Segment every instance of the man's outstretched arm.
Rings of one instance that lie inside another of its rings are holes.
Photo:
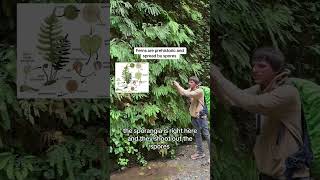
[[[229,106],[236,106],[236,104],[224,93],[222,88],[220,87],[222,86],[217,85],[216,81],[211,75],[211,81],[213,89],[214,94],[220,102]],[[243,90],[242,91],[249,94],[255,95],[257,92],[259,88],[259,86],[257,85],[255,85]]]
[[[235,105],[240,107],[248,111],[253,112],[265,114],[269,113],[271,111],[279,109],[286,106],[286,104],[290,103],[296,99],[294,97],[298,95],[298,93],[296,89],[290,86],[286,86],[280,87],[273,91],[272,92],[259,95],[250,94],[240,89],[231,82],[224,77],[221,73],[216,66],[211,67],[210,77],[215,81],[215,85],[221,87],[221,93],[230,98]]]
[[[202,94],[201,93],[200,91],[190,91],[190,89],[186,90],[182,87],[180,85],[178,82],[174,81],[174,85],[177,90],[181,96],[182,95],[189,97],[198,97]]]
[[[213,87],[214,85],[213,90],[214,94],[217,98],[220,101],[224,104],[228,105],[229,106],[235,106],[235,103],[228,97],[223,93],[220,87],[221,86],[216,85],[218,84],[212,80],[213,82]]]

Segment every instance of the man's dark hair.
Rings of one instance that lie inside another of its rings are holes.
[[[252,62],[259,61],[265,61],[270,64],[273,70],[276,71],[280,71],[283,66],[284,66],[285,62],[285,58],[282,52],[278,49],[271,47],[263,47],[255,50],[252,57]]]
[[[189,81],[192,80],[193,81],[198,85],[200,82],[199,78],[195,76],[191,76],[189,79]]]

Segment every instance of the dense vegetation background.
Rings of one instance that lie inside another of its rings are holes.
[[[150,94],[119,95],[114,93],[113,70],[111,74],[111,100],[52,100],[48,99],[20,100],[16,99],[16,3],[21,2],[25,3],[32,2],[46,3],[51,2],[57,3],[90,2],[94,1],[68,0],[23,0],[19,1],[1,0],[0,17],[1,22],[0,31],[1,40],[0,45],[0,146],[0,179],[106,179],[108,175],[108,154],[110,149],[112,160],[120,167],[135,163],[145,164],[147,159],[145,155],[150,154],[146,143],[129,143],[121,132],[122,128],[127,127],[134,128],[141,127],[150,128],[173,127],[185,127],[190,126],[186,100],[180,97],[171,86],[172,80],[178,80],[186,88],[187,78],[191,75],[198,75],[204,84],[209,80],[208,74],[209,68],[209,2],[204,0],[195,2],[190,0],[179,1],[147,0],[125,0],[110,0],[111,16],[111,40],[110,44],[111,66],[114,67],[114,62],[129,61],[140,61],[138,56],[133,55],[133,47],[140,46],[176,46],[187,47],[189,53],[176,60],[150,61]],[[165,156],[174,156],[174,147],[168,151],[153,152]],[[110,139],[107,132],[111,124]],[[175,147],[178,144],[170,144]]]
[[[211,16],[210,20],[212,61],[223,68],[223,73],[231,80],[241,88],[249,87],[251,83],[250,72],[250,57],[254,49],[261,46],[272,46],[279,47],[284,53],[288,62],[295,66],[294,76],[308,79],[320,84],[320,46],[319,42],[320,22],[320,1],[297,1],[293,0],[283,1],[266,1],[260,0],[256,1],[246,0],[232,1],[234,0],[211,0]],[[257,180],[257,174],[253,158],[252,147],[254,143],[255,133],[255,122],[253,116],[236,108],[229,109],[219,104],[216,111],[215,132],[215,161],[212,174],[215,179],[233,180],[231,179]],[[230,128],[233,131],[225,131]]]
[[[110,118],[111,132],[110,142],[112,156],[119,166],[126,166],[131,162],[145,163],[146,143],[132,144],[126,141],[121,131],[122,127],[182,127],[188,125],[187,111],[182,111],[179,107],[185,107],[185,101],[179,97],[169,85],[175,79],[185,84],[189,75],[197,74],[206,82],[208,69],[209,47],[205,45],[209,39],[209,9],[211,13],[210,19],[212,60],[224,68],[223,73],[240,87],[244,88],[250,85],[250,56],[255,48],[264,45],[272,45],[280,47],[284,52],[288,61],[296,67],[295,75],[320,83],[320,46],[319,42],[320,20],[320,1],[297,1],[293,0],[283,1],[220,0],[212,1],[209,8],[207,1],[185,1],[150,0],[146,1],[134,0],[123,1],[111,0],[111,63],[122,61],[139,61],[138,57],[133,55],[133,46],[188,46],[189,54],[178,61],[151,61],[151,86],[149,95],[138,94],[134,95],[118,95],[113,92],[113,81],[111,81],[111,111]],[[104,117],[110,105],[106,100],[17,100],[15,79],[16,47],[16,9],[16,2],[86,2],[73,0],[66,1],[50,0],[18,1],[2,0],[0,11],[1,24],[0,29],[0,114],[0,179],[103,179],[107,172],[107,150],[105,141],[106,133],[105,125],[109,117]],[[251,151],[254,140],[254,121],[250,115],[238,110],[231,110],[218,105],[215,124],[215,147],[212,174],[216,179],[236,179],[255,180],[257,175]],[[169,156],[174,155],[174,150],[170,152],[160,152],[160,154]],[[158,22],[162,22],[163,26],[155,26]]]
[[[144,128],[148,129],[177,128],[189,127],[191,123],[186,100],[181,97],[172,86],[172,82],[176,80],[186,88],[188,77],[196,75],[200,78],[204,85],[208,86],[210,62],[209,45],[209,1],[205,0],[198,1],[184,0],[180,1],[160,0],[137,1],[133,0],[122,1],[118,0],[111,0],[111,54],[112,66],[117,62],[149,62],[150,69],[149,72],[150,89],[149,94],[116,94],[114,91],[114,72],[111,72],[111,101],[110,124],[111,129],[110,134],[111,151],[114,161],[120,166],[127,166],[131,164],[138,163],[142,165],[146,164],[146,160],[156,156],[169,157],[175,157],[175,148],[178,144],[170,142],[159,142],[159,144],[170,144],[170,149],[151,150],[149,146],[150,142],[129,142],[126,135],[121,130],[125,128],[131,129]],[[177,60],[141,60],[140,57],[133,54],[133,47],[179,47],[187,47],[187,54],[180,56],[181,58]]]
[[[107,179],[108,175],[108,151],[106,142],[107,132],[106,126],[108,117],[109,100],[105,99],[101,100],[69,99],[62,100],[44,99],[17,100],[16,94],[16,2],[82,2],[73,0],[65,1],[19,1],[1,0],[0,17],[1,22],[0,29],[0,34],[1,38],[0,45],[0,149],[0,179],[16,179],[20,180],[25,179],[59,179],[63,180],[68,179],[86,180],[91,179]]]

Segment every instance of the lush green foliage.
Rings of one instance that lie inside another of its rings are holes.
[[[245,0],[235,1],[229,0],[225,1],[213,0],[211,3],[211,25],[212,61],[222,67],[224,74],[241,88],[247,88],[250,84],[250,57],[254,49],[261,46],[273,46],[278,47],[283,50],[288,62],[292,64],[296,67],[295,75],[320,82],[319,64],[319,36],[314,35],[319,33],[319,2],[315,1],[297,1],[293,0],[287,1],[255,1]],[[254,119],[246,114],[239,116],[234,111],[226,110],[234,116],[227,122],[225,115],[217,115],[216,124],[216,145],[218,156],[217,158],[220,163],[219,168],[214,168],[213,173],[213,177],[223,177],[223,179],[252,179],[256,179],[256,173],[250,173],[256,171],[254,165],[251,150],[255,134],[255,128]],[[223,112],[222,105],[217,105],[217,113]],[[226,128],[234,130],[232,134],[225,130]],[[249,143],[247,139],[251,139]]]
[[[106,131],[104,127],[103,121],[106,121],[105,114],[107,113],[108,101],[104,100],[18,100],[16,97],[15,72],[14,67],[16,59],[15,54],[15,49],[7,47],[1,50],[1,59],[6,59],[9,61],[0,68],[1,75],[0,104],[1,109],[0,126],[0,144],[4,153],[1,155],[2,169],[6,171],[9,179],[14,176],[19,179],[23,179],[28,175],[38,177],[44,176],[48,179],[63,178],[68,176],[72,179],[84,178],[91,175],[86,174],[82,175],[83,170],[94,171],[96,175],[102,175],[106,178],[106,157],[108,152],[104,139],[106,135]],[[22,158],[22,164],[19,170],[16,166],[12,167],[9,156],[13,158],[19,157],[18,162]],[[25,169],[29,164],[24,165],[23,163],[31,163],[32,167],[38,165],[40,169],[35,169],[29,168]],[[34,154],[31,160],[28,154]],[[65,167],[58,163],[65,162]],[[28,161],[23,160],[24,155]]]
[[[37,99],[25,100],[17,99],[16,94],[17,87],[16,84],[16,25],[14,24],[16,7],[15,2],[4,0],[2,5],[0,15],[1,19],[5,26],[1,26],[0,35],[1,35],[0,50],[0,145],[0,179],[16,179],[20,180],[27,179],[81,179],[85,180],[92,179],[106,179],[108,176],[108,149],[105,141],[107,134],[105,126],[107,122],[107,116],[109,105],[109,100],[85,100],[81,99],[73,100],[69,99],[61,100]],[[57,69],[59,69],[59,63],[57,63]]]
[[[149,62],[150,69],[149,72],[150,90],[149,94],[116,94],[114,91],[114,76],[111,77],[111,111],[110,116],[111,138],[111,153],[116,155],[118,164],[122,166],[127,166],[130,160],[136,161],[142,164],[146,163],[143,152],[147,151],[151,151],[149,146],[150,142],[129,142],[126,135],[121,130],[125,128],[131,129],[144,128],[165,128],[186,127],[190,125],[190,118],[185,100],[177,94],[176,90],[171,86],[174,80],[181,82],[183,86],[187,83],[189,76],[194,75],[199,76],[204,81],[208,79],[204,74],[208,74],[209,62],[208,21],[203,18],[208,18],[207,8],[209,2],[203,1],[195,3],[191,1],[172,2],[170,1],[131,1],[111,0],[111,33],[112,37],[111,44],[111,53],[112,63],[117,62],[137,61]],[[176,46],[187,47],[187,55],[180,56],[180,60],[142,60],[137,56],[133,54],[133,47],[157,47],[161,46],[175,47]],[[164,144],[169,143],[172,147],[167,151],[163,149],[158,151],[162,155],[170,155],[174,154],[174,146],[177,144],[170,142],[158,142]]]
[[[320,177],[320,145],[319,147],[320,139],[320,135],[318,127],[319,127],[319,120],[320,114],[319,110],[320,104],[320,86],[309,81],[297,78],[292,78],[293,80],[292,81],[296,88],[299,90],[305,117],[307,125],[307,128],[311,143],[312,149],[314,156],[313,164],[311,170],[314,176],[316,177]]]
[[[17,100],[16,95],[16,52],[15,48],[16,38],[14,33],[16,28],[15,21],[16,5],[14,1],[4,0],[0,13],[1,21],[6,25],[0,27],[1,44],[0,89],[0,143],[1,147],[0,158],[0,179],[105,179],[107,171],[107,155],[108,151],[104,139],[106,135],[105,124],[107,120],[106,114],[109,107],[109,102],[105,100]],[[114,93],[113,78],[111,88],[111,100],[112,104],[110,116],[111,134],[110,141],[112,154],[116,155],[117,160],[120,165],[127,165],[130,155],[144,165],[145,161],[142,150],[148,150],[147,143],[133,144],[128,142],[120,130],[125,127],[135,128],[140,127],[183,127],[189,125],[189,118],[186,101],[179,96],[171,86],[172,80],[177,80],[185,84],[189,75],[199,75],[204,83],[208,80],[208,76],[203,74],[209,70],[209,54],[208,5],[207,1],[194,2],[186,0],[181,2],[161,1],[121,1],[115,0],[110,2],[111,6],[111,30],[112,40],[110,44],[112,62],[127,61],[140,61],[137,56],[133,55],[133,47],[140,46],[187,46],[189,55],[184,56],[179,60],[150,61],[150,94],[119,95]],[[35,0],[27,2],[87,2],[72,0],[67,1],[57,0]],[[169,152],[161,151],[162,155],[169,154],[174,156],[174,151]],[[155,26],[157,22],[162,22],[162,26]]]

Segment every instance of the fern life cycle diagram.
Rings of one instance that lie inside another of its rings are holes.
[[[107,4],[85,3],[79,4],[18,4],[17,9],[18,12],[17,19],[17,92],[18,98],[107,98],[109,93],[109,75],[110,70],[109,49],[109,7]]]
[[[149,93],[149,63],[145,62],[118,62],[116,63],[115,64],[115,92],[118,93]]]

